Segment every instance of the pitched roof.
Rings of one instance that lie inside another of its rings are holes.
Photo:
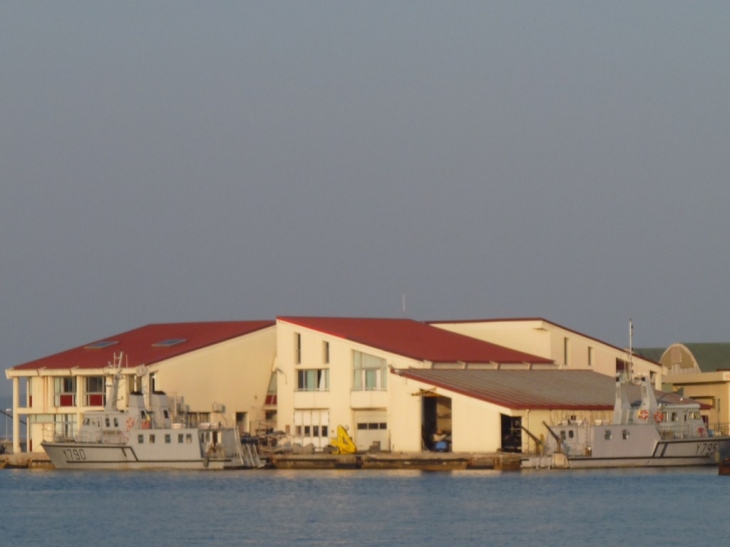
[[[152,324],[105,338],[101,340],[13,367],[11,370],[68,369],[75,367],[83,369],[97,369],[102,368],[113,362],[114,353],[124,352],[125,358],[125,366],[134,367],[144,364],[148,365],[263,329],[275,325],[274,321],[234,321]]]
[[[608,410],[613,410],[615,401],[615,379],[589,370],[474,370],[422,369],[394,369],[392,373],[411,379],[505,407],[513,409]],[[656,391],[657,402],[668,404],[680,404],[699,403],[687,398],[682,399],[679,395]],[[639,385],[630,385],[626,391],[630,404],[638,404],[641,398]]]
[[[279,317],[280,320],[393,353],[415,359],[435,362],[498,363],[553,363],[549,359],[510,349],[494,344],[434,327],[428,324],[408,319],[388,318],[343,318],[321,317]]]

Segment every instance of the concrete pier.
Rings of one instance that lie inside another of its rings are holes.
[[[417,453],[367,453],[351,455],[315,454],[278,454],[269,456],[270,465],[276,469],[410,469],[430,471],[441,471],[471,469],[491,469],[503,471],[519,471],[521,467],[521,455],[508,453],[463,454],[447,453],[421,452]]]
[[[521,467],[521,455],[508,453],[475,453],[465,454],[421,452],[417,453],[366,453],[350,455],[340,455],[319,453],[311,454],[277,454],[267,456],[271,468],[278,469],[407,469],[429,471],[442,471],[480,469],[490,469],[502,471],[519,471]],[[46,453],[0,454],[0,468],[55,469]]]
[[[44,453],[39,453],[34,452],[30,453],[8,454],[0,454],[0,469],[20,468],[31,469],[55,469],[48,456]]]

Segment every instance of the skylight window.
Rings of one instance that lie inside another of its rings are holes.
[[[152,344],[153,347],[169,347],[177,345],[188,341],[184,338],[169,338],[171,339],[166,339]]]
[[[86,345],[83,349],[100,349],[108,347],[114,345],[118,343],[118,341],[112,340],[103,340]]]

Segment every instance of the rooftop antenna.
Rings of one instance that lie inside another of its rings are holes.
[[[629,353],[628,376],[630,382],[633,376],[633,323],[631,319],[629,321]]]

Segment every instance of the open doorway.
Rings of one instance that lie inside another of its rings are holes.
[[[502,443],[501,450],[507,452],[522,453],[522,442],[521,417],[511,417],[501,413],[501,433]]]
[[[422,396],[422,444],[425,449],[431,451],[450,451],[451,447],[452,417],[452,401],[450,398],[437,395]]]

